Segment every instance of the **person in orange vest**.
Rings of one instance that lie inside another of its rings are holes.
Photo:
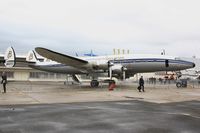
[[[110,91],[114,89],[116,86],[115,82],[113,81],[114,82],[110,83],[109,88]]]

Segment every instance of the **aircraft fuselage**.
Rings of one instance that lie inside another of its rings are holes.
[[[126,68],[127,68],[126,74],[131,74],[148,72],[167,71],[177,71],[192,68],[196,65],[195,64],[191,62],[176,59],[172,57],[163,56],[156,56],[150,55],[152,56],[146,55],[114,55],[110,56],[106,56],[88,57],[80,57],[80,58],[88,61],[90,66],[87,66],[88,70],[86,69],[79,69],[74,67],[59,63],[55,62],[42,62],[31,65],[29,66],[40,70],[51,72],[61,73],[70,74],[85,74],[90,73],[87,71],[100,72],[106,72],[108,69],[108,62],[112,62],[114,66],[115,65],[120,65]]]

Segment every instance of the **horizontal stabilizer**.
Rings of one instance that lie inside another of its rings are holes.
[[[89,62],[88,61],[80,59],[76,57],[74,57],[67,55],[63,54],[50,50],[49,50],[45,48],[44,48],[39,47],[35,48],[35,51],[42,56],[47,58],[53,61],[54,61],[67,65],[77,67],[82,67],[80,66],[85,65]]]

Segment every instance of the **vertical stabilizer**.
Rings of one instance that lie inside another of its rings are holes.
[[[32,50],[30,51],[29,51],[26,57],[26,61],[29,62],[34,63],[38,62],[37,56],[36,55],[34,51]]]
[[[15,52],[13,48],[14,47],[8,47],[5,53],[4,59],[5,61],[4,65],[7,67],[14,67],[16,63],[16,57]]]

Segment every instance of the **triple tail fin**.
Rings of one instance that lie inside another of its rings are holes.
[[[26,57],[26,61],[30,63],[35,63],[39,61],[34,51],[32,50],[30,51],[29,51]]]
[[[14,67],[16,63],[16,55],[14,50],[13,47],[8,47],[5,53],[4,57],[5,63],[3,64],[7,67]]]

